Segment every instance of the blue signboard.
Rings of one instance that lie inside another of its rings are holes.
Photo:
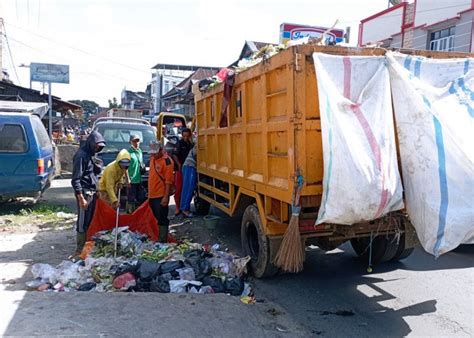
[[[30,63],[30,80],[32,81],[54,83],[62,83],[69,84],[69,65],[50,64],[40,63]]]

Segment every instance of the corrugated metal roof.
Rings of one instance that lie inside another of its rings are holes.
[[[48,104],[44,103],[32,102],[10,101],[0,101],[0,112],[22,112],[29,113],[37,115],[41,118],[48,112]]]

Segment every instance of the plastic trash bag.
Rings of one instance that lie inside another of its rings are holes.
[[[171,261],[167,262],[161,263],[160,270],[160,274],[165,274],[170,272],[173,277],[177,277],[180,275],[179,274],[176,270],[184,267],[184,263],[181,261]]]
[[[233,262],[233,267],[231,273],[235,276],[240,277],[247,274],[248,271],[247,268],[248,263],[252,260],[250,256],[245,256],[247,257],[233,259],[232,264]]]
[[[202,280],[206,276],[210,275],[212,272],[212,268],[210,263],[204,258],[208,257],[212,257],[212,254],[205,253],[201,250],[193,250],[188,252],[184,253],[184,257],[186,258],[185,262],[188,267],[192,267],[194,271],[196,280]]]
[[[170,291],[170,286],[169,281],[170,280],[165,277],[161,276],[158,276],[154,278],[150,284],[150,291],[152,292],[169,293]]]
[[[233,278],[233,279],[225,281],[225,292],[230,294],[233,296],[240,296],[244,290],[244,280],[241,278]]]
[[[178,272],[180,280],[189,280],[191,281],[196,279],[195,276],[194,269],[192,268],[182,268],[175,270]]]
[[[136,279],[135,277],[132,273],[128,272],[116,277],[113,281],[113,287],[116,289],[123,290],[127,290],[131,288],[136,286]]]
[[[161,268],[161,264],[154,262],[143,260],[139,260],[138,263],[137,272],[137,276],[140,281],[145,282],[150,282],[153,278],[161,273],[160,268]]]
[[[38,263],[37,263],[32,266],[31,271],[35,279],[40,279],[44,281],[44,282],[48,282],[52,284],[56,284],[59,273],[57,269],[52,266],[48,264]]]
[[[205,286],[209,286],[213,288],[214,293],[224,293],[226,292],[226,288],[224,283],[221,278],[220,278],[209,276],[202,278],[202,284]]]
[[[46,284],[42,279],[38,278],[31,281],[26,282],[25,285],[30,289],[34,290],[43,285]]]
[[[59,273],[57,280],[63,284],[67,284],[70,282],[78,282],[81,278],[82,277],[79,271],[80,264],[74,263],[70,261],[62,261],[57,267],[57,269]]]
[[[78,291],[90,291],[94,289],[95,289],[97,284],[93,282],[89,282],[82,284],[78,289]]]
[[[193,286],[201,286],[202,282],[197,281],[177,280],[170,280],[169,282],[170,288],[170,292],[173,293],[185,293],[188,291],[188,287],[190,288]]]
[[[136,276],[137,272],[137,262],[132,263],[128,262],[123,262],[125,263],[120,264],[117,269],[115,273],[115,275],[116,277],[123,274],[128,272],[131,273]]]

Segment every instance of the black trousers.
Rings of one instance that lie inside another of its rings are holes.
[[[142,204],[146,199],[144,188],[142,187],[141,183],[131,183],[130,189],[129,187],[128,190],[128,202],[131,203]]]
[[[149,204],[151,209],[159,227],[159,241],[164,243],[167,242],[168,237],[169,225],[168,212],[169,214],[169,207],[167,206],[165,207],[161,206],[161,202],[162,198],[149,198]]]
[[[78,200],[76,200],[77,210],[78,215],[76,225],[76,231],[80,233],[86,233],[91,222],[95,211],[96,203],[96,193],[90,193],[84,192],[84,197],[88,204],[87,208],[85,209],[80,208]]]

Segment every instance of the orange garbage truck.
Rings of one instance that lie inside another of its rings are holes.
[[[323,188],[323,153],[317,81],[312,56],[314,52],[348,56],[359,55],[384,55],[387,50],[380,48],[349,48],[345,47],[300,45],[291,47],[236,75],[229,104],[225,112],[221,109],[224,98],[224,83],[204,92],[194,85],[197,133],[198,183],[195,205],[199,212],[206,213],[212,205],[229,215],[242,215],[241,238],[243,251],[252,257],[251,266],[254,275],[260,278],[275,275],[279,270],[273,263],[290,220],[294,193],[299,174],[304,178],[304,185],[301,189],[299,227],[302,241],[307,245],[312,244],[324,250],[332,250],[349,240],[357,254],[367,259],[369,254],[368,245],[372,243],[370,250],[372,262],[396,261],[409,256],[417,242],[416,233],[403,210],[391,213],[373,221],[352,225],[324,224],[315,225],[322,198]],[[400,50],[400,52],[436,58],[466,57],[461,53],[447,53],[426,51]],[[220,124],[224,112],[225,127]]]

